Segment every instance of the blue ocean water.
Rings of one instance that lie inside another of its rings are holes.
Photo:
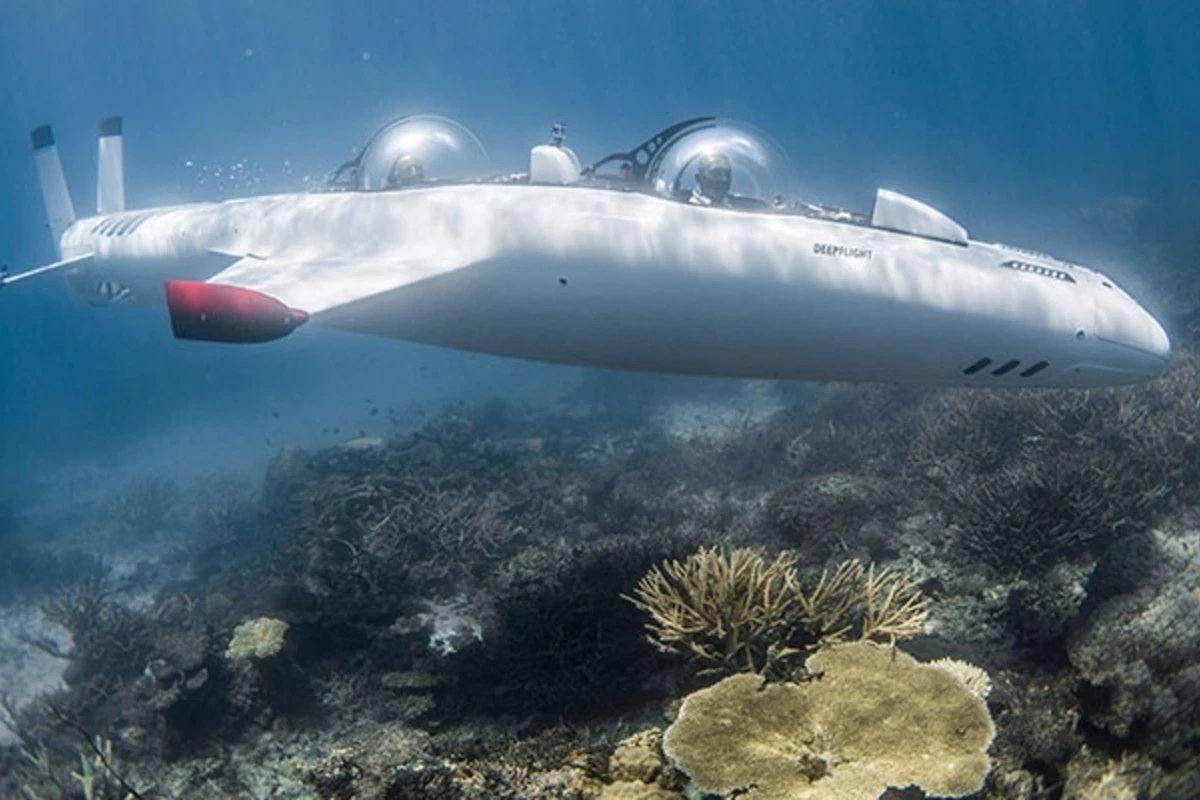
[[[545,139],[551,121],[564,120],[584,161],[636,142],[679,117],[711,113],[746,120],[770,132],[791,153],[806,197],[866,208],[876,185],[889,186],[923,199],[964,222],[974,235],[1104,261],[1104,252],[1081,235],[1079,209],[1100,198],[1187,196],[1200,180],[1200,8],[1186,0],[1155,2],[821,2],[459,1],[416,2],[8,0],[0,12],[0,174],[5,192],[0,220],[0,260],[19,270],[54,260],[27,138],[30,127],[53,123],[77,208],[87,208],[95,191],[95,122],[110,113],[125,115],[127,195],[133,207],[305,188],[347,157],[383,122],[402,113],[433,112],[459,119],[482,138],[497,169],[521,169],[530,146]],[[503,391],[545,396],[578,373],[319,332],[261,348],[226,348],[172,341],[164,319],[150,312],[105,313],[80,307],[51,279],[0,295],[0,476],[9,486],[79,458],[106,461],[143,446],[176,463],[261,456],[332,425],[351,433],[370,424],[364,409],[383,400],[406,409]]]
[[[520,171],[559,120],[585,163],[630,146],[679,119],[708,113],[746,121],[771,134],[792,157],[803,199],[868,211],[877,186],[920,198],[965,224],[974,239],[1010,242],[1099,267],[1177,327],[1171,373],[1134,389],[1093,392],[912,391],[895,387],[774,385],[610,373],[473,355],[308,327],[276,343],[247,347],[175,341],[160,310],[84,308],[55,277],[0,289],[0,797],[86,794],[93,769],[109,798],[122,771],[152,797],[583,797],[623,789],[663,797],[704,790],[701,773],[662,745],[663,711],[706,681],[664,653],[812,688],[796,658],[842,636],[900,637],[913,657],[961,659],[933,690],[976,711],[965,764],[990,745],[991,797],[1085,797],[1089,785],[1136,797],[1200,797],[1200,529],[1198,518],[1200,281],[1179,273],[1200,251],[1200,5],[1191,0],[840,0],[341,0],[4,0],[0,13],[0,261],[16,272],[55,260],[28,140],[31,127],[52,123],[77,209],[89,213],[96,193],[96,121],[123,115],[127,197],[132,208],[312,189],[391,118],[424,111],[460,120],[484,141],[496,172]],[[649,571],[685,557],[725,595],[717,616],[672,640]],[[714,635],[747,605],[713,565],[739,547],[748,575],[777,574],[744,598],[785,596],[766,636]],[[854,725],[880,688],[846,691],[848,731],[900,731],[899,748],[965,738],[961,719]],[[823,747],[797,757],[795,726],[774,737],[787,766],[813,783],[867,763]],[[824,569],[845,570],[827,624],[786,604],[826,583]],[[642,775],[623,782],[614,744],[640,728]],[[891,629],[868,619],[876,591],[908,607]],[[721,754],[740,762],[734,738],[760,752],[754,724],[720,734]],[[908,685],[881,712],[904,716],[922,700]],[[555,412],[521,417],[495,398]],[[937,770],[937,757],[887,758]]]

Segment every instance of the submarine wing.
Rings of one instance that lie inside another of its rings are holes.
[[[167,280],[166,297],[174,333],[177,338],[226,342],[261,342],[281,338],[306,321],[320,322],[334,316],[343,321],[351,312],[347,307],[445,272],[450,268],[431,259],[411,258],[329,258],[309,260],[266,258],[248,254],[206,281]]]

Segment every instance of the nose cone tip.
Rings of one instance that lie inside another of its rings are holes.
[[[1148,341],[1145,350],[1150,354],[1163,361],[1161,371],[1165,371],[1171,359],[1172,353],[1172,344],[1169,336],[1163,326],[1154,318],[1150,316],[1148,328]]]

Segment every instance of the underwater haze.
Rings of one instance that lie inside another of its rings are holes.
[[[84,2],[12,0],[0,18],[0,169],[6,189],[0,257],[14,272],[55,259],[27,139],[32,126],[53,123],[76,207],[84,209],[95,195],[95,124],[104,115],[123,114],[126,131],[127,197],[132,208],[306,188],[348,157],[383,121],[411,112],[439,113],[461,121],[481,137],[497,169],[518,170],[555,120],[568,122],[570,141],[586,163],[683,117],[713,113],[751,122],[779,140],[794,161],[804,197],[853,208],[868,207],[876,186],[895,187],[963,220],[977,237],[1072,253],[1121,274],[1137,265],[1110,265],[1079,229],[1079,209],[1104,197],[1171,198],[1194,190],[1200,171],[1194,148],[1200,123],[1200,54],[1196,6],[1186,2],[942,3],[856,2],[803,3],[477,2]],[[6,294],[0,316],[6,411],[0,426],[8,480],[79,457],[108,458],[141,440],[189,428],[204,432],[180,439],[180,449],[203,448],[199,439],[253,448],[275,428],[275,443],[304,435],[320,416],[356,431],[363,423],[343,402],[388,392],[393,401],[495,390],[499,384],[553,387],[568,373],[309,331],[301,340],[243,350],[174,342],[154,312],[103,314],[76,305],[50,280]]]
[[[95,209],[98,120],[123,116],[126,205],[135,209],[317,189],[390,119],[420,113],[448,116],[478,136],[496,173],[522,172],[558,121],[584,164],[635,145],[675,121],[708,114],[746,122],[771,135],[789,155],[803,201],[868,211],[880,186],[917,198],[965,225],[972,237],[1051,253],[1109,274],[1168,328],[1176,354],[1164,377],[1119,389],[995,391],[712,379],[612,372],[479,355],[309,326],[277,342],[244,346],[175,340],[164,309],[85,307],[55,274],[0,289],[0,798],[586,800],[713,798],[843,800],[928,796],[1012,800],[1200,797],[1200,5],[1192,0],[820,0],[158,0],[6,0],[0,11],[0,260],[13,274],[57,260],[30,146],[30,129],[51,123],[78,216]]]

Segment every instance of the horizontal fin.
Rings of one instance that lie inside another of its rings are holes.
[[[22,281],[68,268],[90,264],[94,258],[92,252],[82,255],[69,258],[13,275],[8,275],[6,271],[0,270],[0,288]]]
[[[237,253],[217,248],[208,248],[207,252],[212,255],[219,256],[223,258],[229,259],[231,264],[246,258],[258,261],[266,260],[266,257],[252,253]]]

